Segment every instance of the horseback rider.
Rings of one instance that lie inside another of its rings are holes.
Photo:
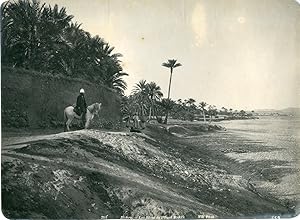
[[[87,110],[87,105],[85,99],[85,95],[84,97],[85,92],[83,88],[80,89],[80,94],[78,95],[76,103],[76,107],[74,109],[75,113],[79,115],[81,115],[81,117],[83,125],[85,124],[85,117]]]

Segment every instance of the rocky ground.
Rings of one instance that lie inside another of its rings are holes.
[[[166,126],[150,125],[141,133],[115,132],[92,130],[83,130],[54,134],[19,137],[3,136],[2,141],[2,212],[8,218],[73,218],[140,218],[144,217],[209,218],[220,218],[290,216],[295,215],[296,200],[291,199],[287,200],[277,198],[274,194],[270,194],[267,189],[255,187],[256,181],[267,183],[278,180],[279,174],[272,172],[261,174],[261,168],[267,166],[267,163],[258,163],[238,162],[225,154],[243,151],[256,152],[262,150],[255,143],[234,139],[221,128],[213,125],[172,125]],[[274,149],[264,148],[264,152]]]

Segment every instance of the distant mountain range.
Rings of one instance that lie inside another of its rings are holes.
[[[254,111],[257,113],[263,115],[271,115],[275,114],[282,115],[291,115],[300,116],[300,108],[294,107],[289,107],[291,108],[280,109],[282,110],[272,109],[258,109]]]

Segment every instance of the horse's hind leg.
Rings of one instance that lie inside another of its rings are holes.
[[[67,132],[68,131],[70,131],[70,125],[72,121],[72,119],[68,119],[66,123]]]
[[[64,110],[64,132],[68,131],[67,130],[66,122],[67,122],[66,112]]]
[[[67,122],[69,120],[65,120],[64,123],[64,132],[68,131],[69,127],[68,129]]]

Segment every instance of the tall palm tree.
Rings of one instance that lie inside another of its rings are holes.
[[[147,94],[149,97],[151,104],[151,106],[149,110],[149,121],[151,118],[152,111],[154,114],[154,110],[155,102],[158,101],[162,98],[163,94],[161,91],[160,85],[159,87],[155,82],[151,82],[147,84],[147,88],[146,90]]]
[[[169,81],[168,94],[168,99],[170,99],[170,91],[172,79],[172,76],[174,68],[182,66],[182,64],[181,63],[177,63],[177,60],[173,59],[169,59],[168,62],[165,62],[161,65],[165,67],[170,68],[170,77]],[[167,110],[165,119],[164,123],[167,124],[168,116],[169,111]]]
[[[206,122],[205,111],[206,109],[204,108],[208,105],[207,104],[206,102],[201,102],[200,101],[199,106],[203,114],[204,120],[204,122]]]

